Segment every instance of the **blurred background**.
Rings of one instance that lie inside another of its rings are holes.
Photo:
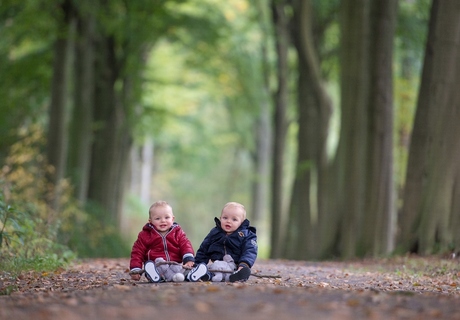
[[[430,209],[419,205],[431,189],[417,189],[422,173],[413,172],[411,189],[405,189],[412,130],[417,109],[429,110],[418,102],[428,34],[437,30],[429,15],[441,15],[445,21],[457,21],[455,2],[439,5],[427,0],[361,0],[357,1],[275,0],[110,0],[1,0],[0,5],[0,157],[0,249],[3,257],[21,256],[90,257],[128,257],[131,246],[148,217],[149,206],[159,199],[171,203],[177,220],[197,248],[227,201],[238,201],[246,206],[250,223],[258,228],[260,258],[321,259],[386,255],[397,252],[431,253],[458,249],[454,226],[459,216],[455,208],[442,214],[432,208],[442,206],[436,196]],[[449,150],[418,149],[419,154],[452,156]],[[441,137],[443,133],[421,123],[419,127],[427,136]],[[440,43],[433,43],[434,52],[446,52]],[[439,165],[454,170],[447,160]],[[430,100],[429,105],[442,105],[442,101]],[[439,181],[433,181],[430,188],[440,188]],[[449,68],[436,68],[446,75]],[[448,218],[436,220],[437,214]]]

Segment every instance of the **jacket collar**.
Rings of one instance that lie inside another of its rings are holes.
[[[242,229],[247,229],[249,227],[250,223],[251,222],[247,219],[245,219],[236,231],[238,231]],[[216,224],[216,227],[222,230],[223,230],[221,226],[221,222],[219,218],[215,217],[214,220]]]
[[[154,226],[150,223],[149,222],[144,225],[143,230],[148,231],[154,230]],[[173,222],[173,224],[170,229],[171,230],[178,226],[177,222]]]

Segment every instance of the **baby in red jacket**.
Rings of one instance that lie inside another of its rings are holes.
[[[164,279],[154,262],[156,258],[162,258],[166,261],[182,263],[186,271],[185,279],[189,281],[197,281],[208,272],[205,264],[195,265],[194,251],[191,243],[182,229],[174,220],[175,219],[172,208],[166,201],[158,201],[150,206],[148,223],[142,229],[133,245],[131,253],[130,268],[131,280],[140,280],[142,267],[144,268],[146,278],[151,282],[157,282],[164,281]]]

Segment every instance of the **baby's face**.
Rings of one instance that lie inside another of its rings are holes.
[[[164,232],[168,231],[171,227],[174,221],[174,216],[172,210],[169,206],[165,206],[161,207],[157,207],[153,209],[150,213],[150,217],[149,222],[154,226],[156,230],[160,232]]]
[[[229,234],[237,230],[244,220],[244,214],[241,208],[239,208],[234,206],[231,206],[227,207],[223,210],[220,218],[221,222],[221,226],[226,233]]]

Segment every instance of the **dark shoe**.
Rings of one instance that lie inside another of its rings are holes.
[[[212,273],[208,271],[207,273],[200,278],[200,280],[205,281],[211,281],[211,280],[213,276],[213,274]]]
[[[199,280],[208,273],[208,270],[206,265],[202,263],[197,265],[193,268],[190,271],[187,275],[187,280],[193,282],[195,282]]]
[[[243,282],[248,280],[251,274],[251,269],[247,267],[243,267],[242,269],[231,275],[230,274],[229,281],[231,282],[235,282],[239,281]]]
[[[160,282],[161,278],[159,273],[153,261],[147,261],[144,266],[145,275],[149,282],[156,283]]]

